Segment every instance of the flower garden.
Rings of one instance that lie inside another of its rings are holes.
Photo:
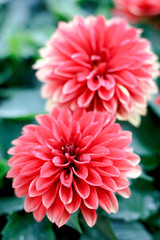
[[[1,22],[0,56],[1,60],[0,91],[0,239],[4,240],[75,240],[134,240],[142,238],[146,240],[160,240],[160,186],[159,182],[160,164],[160,64],[160,0],[149,1],[141,0],[110,0],[106,1],[86,0],[26,0],[0,0]]]

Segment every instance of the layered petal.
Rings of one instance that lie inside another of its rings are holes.
[[[37,70],[37,78],[44,83],[42,89],[43,97],[48,98],[48,111],[54,106],[67,107],[73,110],[80,108],[84,108],[88,110],[108,112],[113,114],[120,120],[127,120],[137,127],[140,123],[140,119],[139,115],[144,115],[147,107],[147,98],[158,90],[153,80],[158,74],[158,69],[157,58],[152,51],[148,40],[140,37],[140,31],[134,27],[129,26],[126,21],[118,18],[107,20],[102,15],[95,17],[91,16],[86,18],[76,17],[69,23],[60,23],[56,31],[41,52],[41,59],[35,66]],[[119,11],[130,13],[130,15],[141,15],[144,11],[150,15],[160,12],[160,5],[158,0],[151,1],[139,0],[134,1],[130,0],[114,0]],[[91,119],[87,118],[84,122],[85,127]],[[66,120],[67,125],[67,109],[65,116],[64,111],[62,115]],[[140,97],[143,102],[143,110],[140,102]],[[42,141],[39,136],[38,141]]]
[[[13,155],[9,161],[11,168],[8,172],[7,177],[13,178],[13,188],[15,188],[15,194],[19,197],[26,197],[24,205],[25,212],[32,212],[36,221],[41,221],[46,214],[48,219],[59,227],[65,224],[73,213],[80,209],[88,225],[91,227],[95,224],[97,218],[96,209],[100,206],[108,213],[116,213],[118,210],[118,203],[115,194],[115,192],[126,198],[130,196],[129,183],[128,178],[135,178],[140,175],[141,170],[138,164],[140,160],[139,156],[133,153],[130,145],[132,138],[131,132],[123,131],[119,124],[114,122],[114,117],[107,113],[100,112],[86,111],[83,109],[77,109],[74,113],[67,109],[56,108],[51,111],[50,115],[41,115],[37,117],[39,125],[31,125],[25,126],[21,136],[12,142],[14,145],[9,152]]]

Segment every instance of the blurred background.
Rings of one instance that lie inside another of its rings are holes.
[[[38,49],[44,46],[44,45],[56,28],[59,21],[67,21],[72,19],[76,15],[86,16],[89,14],[97,15],[102,14],[107,18],[112,18],[111,12],[114,6],[112,0],[0,0],[0,109],[0,230],[2,240],[40,240],[46,239],[50,240],[55,239],[62,240],[73,239],[87,240],[91,239],[96,240],[134,240],[138,239],[151,240],[159,240],[160,238],[160,140],[160,106],[154,104],[156,95],[150,102],[147,116],[142,118],[142,122],[139,128],[135,128],[128,123],[121,123],[122,127],[133,132],[133,141],[132,145],[137,153],[142,157],[141,165],[143,172],[141,176],[136,180],[131,181],[131,190],[132,194],[130,199],[124,199],[118,196],[119,204],[119,213],[109,215],[101,209],[98,209],[98,220],[95,226],[91,229],[87,226],[79,212],[74,214],[65,226],[59,229],[46,218],[40,223],[36,223],[31,214],[27,214],[23,210],[24,199],[19,199],[15,197],[12,187],[12,181],[4,177],[9,168],[7,164],[8,157],[7,150],[11,145],[10,141],[19,136],[22,128],[26,124],[34,122],[34,115],[45,112],[44,108],[45,102],[40,96],[40,83],[36,78],[32,66],[39,57]],[[143,36],[149,39],[152,43],[153,50],[160,58],[160,19],[157,19],[158,23],[148,21],[135,25],[144,29]],[[160,79],[157,79],[157,83],[160,84]]]

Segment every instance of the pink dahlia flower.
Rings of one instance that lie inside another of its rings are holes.
[[[146,17],[150,17],[160,15],[160,0],[114,0],[116,8],[114,9],[114,13],[127,17],[127,19],[133,22],[137,22],[141,20],[141,18]]]
[[[81,17],[75,17],[74,20],[68,23],[61,22],[56,32],[48,42],[45,48],[40,51],[42,59],[35,64],[34,68],[38,69],[37,76],[39,80],[45,83],[42,88],[42,96],[49,99],[47,106],[48,110],[55,106],[70,107],[73,111],[77,108],[86,108],[87,110],[106,111],[116,115],[119,120],[128,120],[137,126],[140,121],[139,114],[144,115],[146,112],[146,100],[151,94],[156,92],[156,87],[152,79],[153,76],[157,74],[156,65],[156,57],[151,51],[150,44],[146,39],[140,38],[140,31],[135,28],[131,27],[122,19],[113,19],[108,21],[102,16],[95,17],[91,16],[85,19]]]
[[[156,98],[155,103],[158,105],[160,105],[160,95]]]
[[[81,17],[75,17],[73,21],[68,23],[61,22],[55,34],[50,39],[45,48],[40,51],[42,59],[37,62],[34,67],[38,69],[37,76],[39,80],[45,83],[42,88],[42,96],[49,99],[47,106],[48,110],[55,106],[69,107],[73,110],[79,107],[84,108],[88,110],[105,111],[116,114],[118,119],[123,120],[127,120],[137,126],[140,122],[139,114],[145,115],[147,106],[146,99],[153,93],[157,91],[156,87],[152,79],[153,75],[157,75],[156,59],[155,55],[151,52],[150,44],[146,39],[140,38],[140,31],[135,28],[131,27],[122,19],[114,19],[107,21],[103,16],[93,17],[91,16],[85,19]]]
[[[123,131],[118,123],[113,123],[114,119],[107,113],[102,113],[87,112],[81,109],[77,109],[73,114],[67,109],[60,109],[54,108],[49,115],[42,115],[35,117],[40,125],[28,125],[23,128],[22,136],[12,142],[15,146],[9,150],[9,154],[13,155],[8,162],[11,167],[6,177],[13,178],[13,187],[17,196],[20,197],[26,196],[24,207],[26,212],[33,212],[33,216],[37,221],[41,221],[46,214],[51,222],[55,222],[59,227],[66,223],[72,213],[80,209],[88,225],[91,227],[96,223],[96,210],[99,204],[107,213],[117,212],[118,208],[118,204],[115,195],[116,192],[124,197],[130,197],[129,183],[127,178],[137,177],[141,171],[138,165],[140,160],[138,156],[134,154],[129,146],[131,139],[131,133],[127,131]]]

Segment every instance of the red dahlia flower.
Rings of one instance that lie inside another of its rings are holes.
[[[37,76],[39,80],[45,83],[42,89],[42,96],[49,99],[47,107],[49,111],[54,106],[70,107],[73,111],[77,108],[86,108],[87,110],[106,111],[116,115],[119,120],[127,120],[131,122],[135,125],[139,125],[140,119],[139,114],[145,115],[147,106],[146,99],[153,93],[157,91],[156,87],[152,79],[153,75],[157,75],[157,69],[155,65],[156,59],[155,55],[151,52],[150,45],[147,39],[140,38],[140,31],[135,28],[128,25],[124,20],[114,19],[107,21],[103,16],[93,17],[91,16],[85,19],[81,17],[75,17],[74,20],[68,23],[61,22],[56,32],[51,38],[44,49],[40,50],[41,58],[34,67],[38,69]]]
[[[9,154],[13,154],[9,161],[11,168],[6,176],[13,179],[13,187],[17,196],[20,197],[27,195],[24,207],[27,212],[33,212],[34,217],[37,221],[41,221],[46,214],[51,222],[55,222],[60,227],[67,221],[72,213],[80,209],[88,225],[91,227],[96,223],[96,210],[99,204],[107,213],[117,212],[118,208],[118,204],[115,195],[116,192],[124,197],[129,197],[130,194],[128,178],[136,177],[141,173],[138,164],[140,160],[138,156],[134,154],[129,146],[131,139],[131,133],[127,131],[123,131],[118,123],[113,123],[114,119],[107,113],[84,112],[86,110],[78,109],[72,114],[70,110],[66,109],[53,109],[50,115],[42,115],[35,117],[40,125],[28,125],[23,128],[22,136],[12,142],[15,146],[9,150]]]
[[[142,17],[150,17],[158,15],[160,15],[160,1],[158,0],[114,0],[116,8],[114,10],[115,13],[117,14],[117,13],[128,18],[128,20],[133,21],[131,22],[136,22],[140,21]]]

